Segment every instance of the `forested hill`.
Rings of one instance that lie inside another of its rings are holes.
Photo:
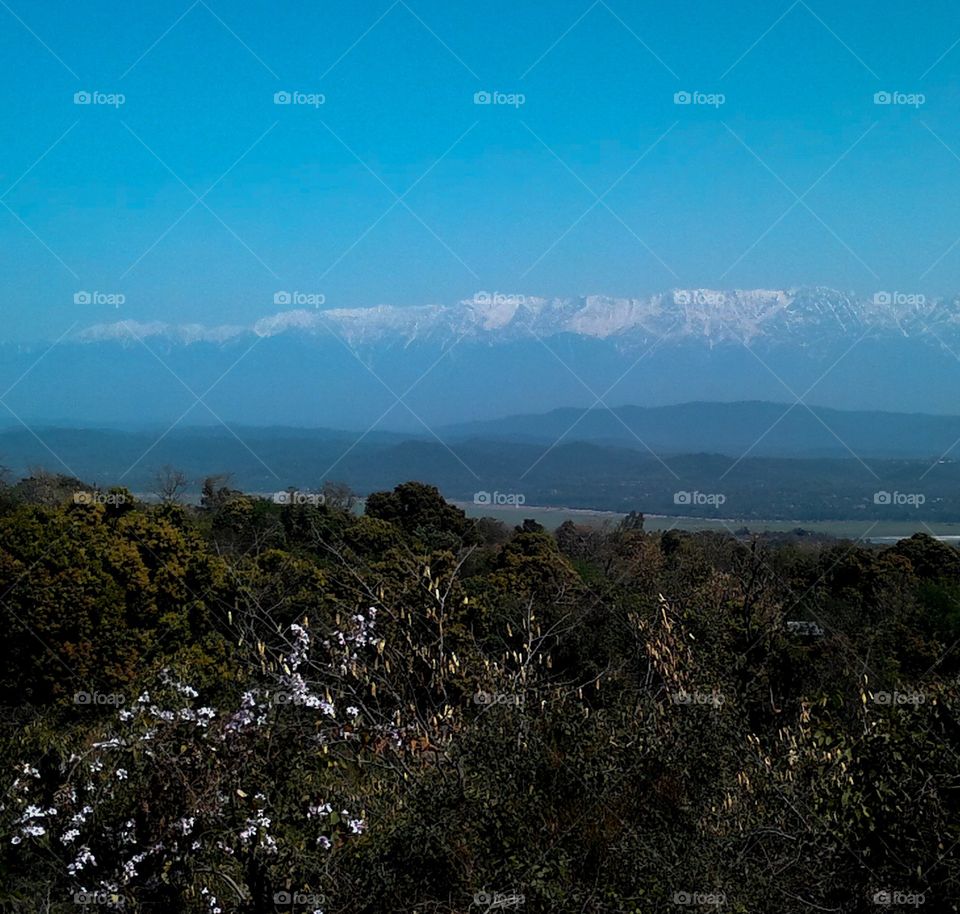
[[[132,912],[469,912],[508,908],[530,912],[647,912],[671,910],[868,912],[882,904],[951,912],[960,897],[958,786],[959,780],[960,552],[921,533],[890,547],[645,532],[640,514],[604,531],[566,523],[551,535],[529,520],[513,530],[489,519],[469,520],[430,486],[410,482],[368,497],[362,516],[343,487],[281,505],[209,479],[199,507],[183,506],[172,486],[164,504],[144,505],[123,488],[95,489],[72,480],[51,477],[0,490],[0,598],[6,645],[1,655],[3,800],[0,809],[0,901],[7,912],[75,912],[79,902]]]
[[[196,489],[205,476],[229,470],[234,484],[250,492],[271,493],[291,486],[301,489],[319,487],[327,479],[341,480],[363,495],[418,478],[430,479],[449,499],[470,501],[481,491],[521,494],[526,504],[659,514],[793,520],[913,520],[916,526],[960,519],[960,466],[949,444],[923,458],[871,457],[871,450],[845,450],[841,439],[831,438],[841,456],[803,457],[800,449],[788,456],[762,456],[763,438],[754,450],[743,429],[744,449],[727,453],[652,452],[643,445],[656,439],[578,440],[576,430],[541,440],[512,440],[493,437],[412,437],[373,431],[365,436],[327,430],[231,428],[206,428],[140,431],[39,429],[36,435],[22,428],[0,431],[0,463],[19,475],[32,475],[39,466],[105,487],[118,483],[146,497],[156,491],[158,474],[170,465],[184,472]],[[926,439],[910,439],[890,428],[882,433],[892,445],[908,440],[918,449]],[[683,500],[684,492],[720,496],[707,501]]]

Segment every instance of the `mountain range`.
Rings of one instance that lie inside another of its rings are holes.
[[[485,292],[454,305],[282,310],[247,325],[176,324],[133,320],[88,324],[53,344],[0,344],[0,389],[7,409],[27,423],[123,425],[164,422],[278,424],[424,432],[432,427],[570,407],[615,407],[629,402],[657,406],[693,401],[798,401],[833,409],[957,413],[955,393],[960,349],[960,309],[956,301],[882,291],[866,298],[820,287],[783,290],[674,290],[645,298],[587,297],[554,299]],[[289,290],[274,295],[278,304],[298,304],[305,294]]]
[[[173,325],[162,322],[114,322],[89,326],[75,337],[80,341],[129,340],[131,331],[141,338],[159,337],[182,344],[201,342],[221,343],[245,337],[272,337],[287,333],[322,335],[332,330],[353,346],[362,347],[427,341],[447,346],[465,338],[495,344],[563,334],[613,341],[624,347],[660,342],[701,341],[709,346],[757,341],[791,343],[805,346],[842,337],[853,338],[870,332],[902,338],[918,338],[933,342],[960,337],[960,308],[956,302],[897,292],[879,292],[866,299],[823,287],[788,290],[744,290],[678,289],[644,298],[621,298],[599,295],[552,299],[514,294],[482,292],[455,305],[286,310],[247,325]],[[275,302],[294,302],[305,293],[283,292],[275,294]]]
[[[10,467],[14,478],[34,474],[38,466],[105,487],[121,484],[140,494],[153,491],[158,471],[167,465],[183,470],[195,493],[205,476],[226,472],[241,489],[269,494],[287,488],[316,489],[326,481],[343,481],[362,494],[389,488],[410,479],[428,479],[448,497],[483,505],[483,493],[520,504],[734,518],[874,520],[911,518],[928,523],[960,520],[960,417],[844,412],[768,403],[692,404],[655,408],[627,407],[613,411],[569,409],[447,427],[417,434],[251,426],[117,429],[33,427],[0,428],[0,465]]]
[[[708,453],[737,458],[744,455],[796,458],[899,458],[935,461],[960,457],[960,416],[836,410],[785,403],[761,402],[716,403],[696,402],[659,407],[626,406],[613,409],[558,409],[542,414],[518,415],[441,427],[438,431],[443,440],[454,442],[472,440],[520,442],[550,446],[560,442],[579,441],[637,449],[663,455]]]

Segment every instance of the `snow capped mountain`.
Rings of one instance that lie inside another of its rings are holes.
[[[78,342],[127,341],[159,337],[176,344],[223,343],[245,336],[269,337],[291,334],[340,337],[353,347],[409,344],[420,341],[449,345],[464,339],[496,344],[568,334],[613,342],[619,349],[661,343],[698,342],[710,348],[724,344],[764,342],[809,348],[825,342],[865,335],[918,338],[947,345],[948,339],[960,337],[960,312],[956,303],[885,291],[866,299],[827,288],[802,288],[789,290],[738,290],[678,289],[644,298],[618,298],[600,295],[551,299],[499,293],[480,293],[455,305],[393,306],[320,310],[291,310],[264,317],[249,326],[174,325],[161,322],[119,322],[92,326],[77,334]]]
[[[249,333],[248,329],[241,326],[208,326],[197,323],[178,325],[157,321],[146,322],[130,321],[121,321],[112,323],[96,324],[81,331],[73,338],[79,343],[98,343],[116,341],[125,343],[159,337],[175,343],[186,345],[197,343],[223,343]]]
[[[6,401],[17,416],[111,422],[172,422],[183,415],[200,422],[216,417],[260,424],[311,424],[334,428],[369,427],[380,421],[390,428],[423,428],[422,423],[453,423],[575,406],[638,404],[652,407],[686,401],[793,400],[806,391],[816,405],[841,409],[955,413],[960,339],[960,312],[955,302],[889,292],[862,297],[826,288],[726,290],[691,288],[632,298],[595,295],[562,299],[486,292],[452,305],[285,310],[242,326],[123,321],[92,326],[52,347],[47,344],[0,346],[0,389],[13,389]],[[201,404],[191,396],[212,391]]]

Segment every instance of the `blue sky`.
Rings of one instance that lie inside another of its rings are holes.
[[[194,4],[0,3],[0,59],[4,113],[0,145],[0,236],[4,340],[54,339],[71,325],[118,319],[244,324],[273,311],[276,290],[322,293],[328,307],[451,302],[483,289],[555,296],[598,292],[634,296],[677,286],[760,287],[822,284],[864,293],[892,289],[951,295],[960,291],[960,157],[960,23],[951,4],[783,2],[635,4],[621,0],[450,4],[426,0],[310,4],[198,2]],[[123,294],[123,305],[74,303],[79,289]],[[324,95],[323,105],[273,103],[282,91]],[[474,104],[477,91],[525,96],[522,104]],[[73,103],[80,91],[125,96],[122,105]],[[675,104],[677,91],[724,96],[723,104]],[[879,91],[903,93],[896,104],[874,104]]]

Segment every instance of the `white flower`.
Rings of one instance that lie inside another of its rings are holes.
[[[71,824],[76,825],[83,824],[87,816],[91,814],[93,810],[91,806],[87,805],[82,808],[80,812],[74,815],[71,820]]]
[[[256,811],[255,816],[247,819],[245,828],[240,832],[239,836],[242,842],[246,843],[260,831],[263,831],[263,844],[269,848],[275,847],[275,840],[267,833],[271,825],[271,820],[262,809]],[[257,798],[263,798],[263,794],[258,794]]]
[[[138,875],[137,866],[140,863],[149,855],[150,851],[143,851],[133,856],[128,862],[124,864],[123,873],[126,882]]]
[[[118,780],[126,780],[128,776],[127,770],[122,768],[118,768],[116,772],[116,777],[117,775]]]
[[[172,678],[169,670],[165,669],[161,671],[161,678],[164,683],[171,686],[180,694],[194,698],[198,696],[198,692],[191,686],[173,679]]]
[[[96,866],[96,859],[88,847],[83,846],[74,862],[67,867],[69,875],[75,875],[82,870],[88,865]]]
[[[290,629],[294,634],[296,641],[293,651],[287,658],[287,663],[291,670],[295,670],[303,663],[306,658],[309,651],[310,643],[310,639],[309,635],[303,627],[297,624],[293,624]]]

